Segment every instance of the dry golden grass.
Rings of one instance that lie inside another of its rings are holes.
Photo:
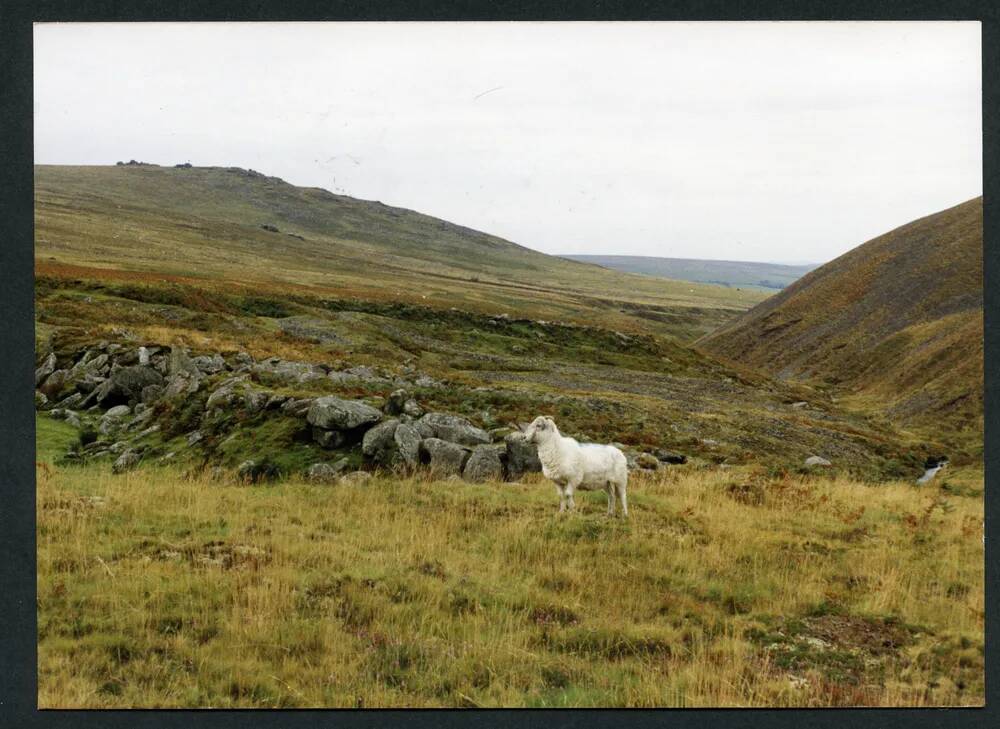
[[[981,475],[969,471],[952,477],[951,491],[897,483],[869,487],[843,479],[771,479],[750,471],[683,468],[632,478],[629,521],[606,519],[602,494],[585,495],[574,515],[557,517],[553,490],[537,476],[521,484],[480,485],[385,476],[362,485],[251,487],[168,470],[148,469],[113,477],[105,467],[61,468],[44,465],[38,471],[39,706],[43,707],[494,706],[677,706],[980,705],[983,701],[983,563]]]

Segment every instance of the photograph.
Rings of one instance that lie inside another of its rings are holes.
[[[31,51],[33,198],[34,410],[34,563],[37,695],[37,709],[449,709],[985,707],[983,27],[979,21],[336,21],[296,22],[34,22]]]

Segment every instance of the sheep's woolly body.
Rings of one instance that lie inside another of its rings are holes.
[[[537,418],[526,431],[526,436],[537,444],[539,457],[544,475],[555,483],[560,496],[560,511],[574,507],[573,494],[575,490],[605,490],[608,494],[608,512],[613,515],[616,495],[621,503],[623,514],[627,515],[626,487],[627,483],[627,464],[623,453],[615,446],[595,444],[580,444],[574,439],[561,436],[552,419]]]

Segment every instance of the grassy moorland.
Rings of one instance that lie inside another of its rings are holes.
[[[581,495],[578,513],[557,518],[554,491],[538,476],[481,484],[377,471],[367,482],[304,483],[308,465],[347,456],[354,468],[362,461],[358,443],[322,451],[302,418],[273,411],[222,410],[206,418],[206,399],[231,373],[206,374],[198,391],[149,406],[160,429],[116,435],[145,450],[137,470],[112,475],[112,455],[80,457],[103,412],[79,409],[80,430],[41,411],[37,420],[39,703],[41,707],[502,706],[718,706],[977,705],[983,703],[983,444],[947,449],[954,465],[928,487],[913,486],[926,456],[941,452],[949,435],[903,430],[879,408],[817,383],[783,382],[691,347],[690,342],[758,302],[762,294],[633,276],[542,256],[492,237],[407,211],[298,188],[244,170],[136,168],[37,168],[36,350],[65,366],[102,341],[134,354],[140,345],[186,346],[195,355],[278,357],[340,369],[364,364],[387,377],[362,382],[323,378],[291,385],[255,371],[246,375],[252,387],[295,398],[334,394],[380,406],[395,386],[389,376],[425,372],[433,382],[409,392],[425,410],[461,414],[480,427],[498,431],[542,413],[554,416],[566,434],[649,452],[662,448],[688,456],[687,465],[632,472],[629,521],[606,519],[600,494]],[[247,486],[233,476],[239,462],[253,457],[275,464],[282,478],[266,486]],[[814,453],[833,461],[818,471],[802,465]],[[913,363],[934,363],[900,345]],[[52,387],[51,404],[74,389]]]
[[[628,331],[659,331],[690,340],[767,297],[766,293],[638,276],[541,254],[508,241],[412,211],[333,194],[321,189],[295,187],[282,180],[239,168],[172,168],[152,166],[73,167],[44,165],[35,167],[36,256],[41,270],[72,272],[74,266],[129,270],[155,281],[170,280],[250,292],[265,289],[413,303],[539,318],[602,322],[607,328]]]
[[[39,706],[44,707],[729,706],[978,705],[983,703],[983,563],[981,473],[955,472],[933,488],[917,490],[908,482],[863,485],[845,478],[771,477],[751,468],[731,471],[686,466],[632,479],[629,521],[607,519],[600,494],[584,495],[575,515],[557,517],[553,490],[537,476],[510,485],[377,477],[366,484],[245,486],[209,472],[147,469],[113,477],[105,466],[61,467],[45,463],[38,468]],[[74,433],[40,429],[43,455]]]
[[[839,394],[842,401],[859,410],[882,410],[894,422],[922,433],[944,436],[952,447],[981,447],[983,423],[983,257],[982,198],[978,198],[902,226],[859,246],[809,274],[775,296],[698,341],[699,346],[716,355],[730,358],[783,379],[806,382]]]

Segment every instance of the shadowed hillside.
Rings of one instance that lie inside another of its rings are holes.
[[[963,432],[976,439],[981,438],[983,406],[983,319],[982,198],[978,198],[910,223],[870,241],[805,276],[790,287],[699,341],[699,345],[708,351],[787,379],[825,384],[843,392],[850,403],[883,413],[900,423],[936,432]]]
[[[442,306],[457,306],[492,314],[506,311],[540,318],[591,321],[598,316],[608,327],[632,331],[652,329],[684,339],[695,339],[765,298],[763,293],[671,281],[659,281],[548,256],[493,236],[409,210],[333,194],[323,189],[296,187],[277,178],[240,168],[125,166],[35,166],[36,254],[43,268],[68,264],[291,287],[324,293]]]
[[[740,287],[749,287],[765,289],[782,289],[816,268],[819,264],[789,265],[756,262],[670,258],[647,256],[579,255],[564,255],[567,259],[599,265],[610,269],[685,281]]]

